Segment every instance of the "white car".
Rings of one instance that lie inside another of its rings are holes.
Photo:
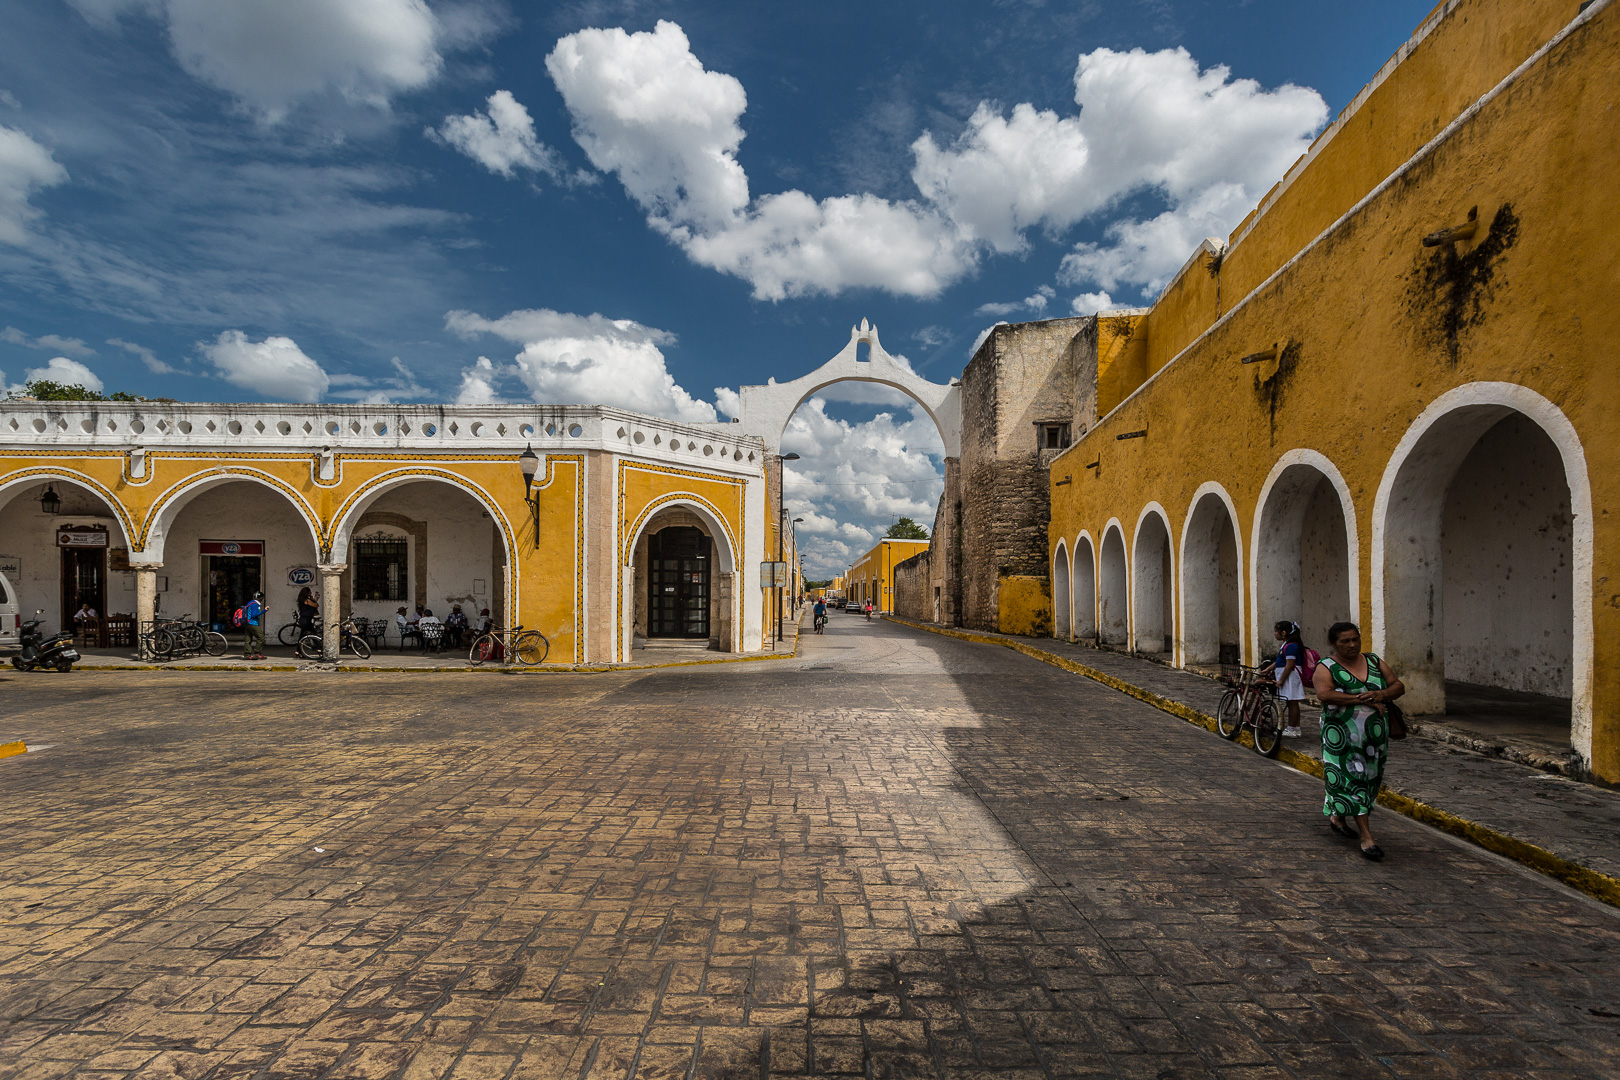
[[[15,590],[4,574],[0,574],[0,654],[20,651],[19,628],[19,604]]]

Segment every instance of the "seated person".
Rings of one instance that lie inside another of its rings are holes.
[[[422,613],[417,625],[424,646],[440,646],[443,641],[444,624],[432,613],[431,609],[422,609]]]
[[[419,618],[415,613],[409,613],[406,607],[402,606],[397,609],[396,624],[400,637],[400,646],[402,650],[407,640],[412,637],[416,637],[420,641]]]
[[[465,634],[469,627],[468,621],[460,604],[454,604],[451,612],[445,620],[445,626],[447,638],[451,644],[460,647],[464,642]]]

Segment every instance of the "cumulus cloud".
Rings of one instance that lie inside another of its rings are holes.
[[[40,211],[30,205],[29,200],[36,191],[63,183],[69,178],[66,170],[54,160],[50,151],[21,131],[0,124],[0,243],[22,246],[28,241],[28,226],[40,216]]]
[[[25,382],[49,381],[71,386],[81,386],[88,390],[99,392],[105,389],[101,379],[85,365],[67,357],[59,356],[50,359],[45,366],[25,370]]]
[[[546,173],[554,178],[560,177],[562,170],[555,151],[538,140],[532,118],[525,107],[507,90],[498,90],[487,99],[487,112],[460,116],[447,116],[439,129],[429,128],[425,131],[429,136],[463,153],[495,173],[511,179],[519,169]]]
[[[487,333],[521,346],[510,369],[536,401],[611,405],[688,422],[714,422],[717,418],[714,405],[695,397],[674,381],[660,346],[674,343],[675,335],[625,319],[611,319],[599,314],[581,316],[544,309],[525,309],[493,319],[459,309],[446,314],[446,328],[468,339]],[[480,362],[463,375],[462,392],[479,392],[480,381],[493,393],[500,371],[480,357]]]
[[[974,314],[980,316],[1003,316],[1025,311],[1038,315],[1045,310],[1049,302],[1055,295],[1055,291],[1050,285],[1041,285],[1034,294],[1020,301],[1001,303],[985,303],[975,310]]]
[[[494,386],[498,376],[493,362],[486,357],[480,356],[472,367],[463,373],[456,399],[456,404],[469,405],[496,404],[502,401]]]
[[[1118,310],[1123,306],[1115,303],[1107,291],[1103,291],[1088,293],[1083,293],[1075,297],[1071,303],[1072,310],[1075,315],[1086,316]]]
[[[354,103],[385,107],[392,95],[426,86],[444,65],[439,46],[445,29],[424,0],[88,0],[69,0],[92,22],[111,27],[124,12],[144,12],[165,21],[174,58],[192,75],[240,99],[274,122],[301,100],[333,92]],[[458,33],[476,24],[460,19]]]
[[[80,339],[60,336],[55,334],[45,334],[35,338],[14,327],[7,325],[0,333],[0,341],[28,348],[55,352],[74,357],[86,357],[95,355],[96,350]]]
[[[252,342],[241,330],[228,330],[220,333],[215,341],[199,343],[199,349],[227,381],[237,386],[273,399],[298,402],[315,402],[325,395],[331,386],[331,379],[318,363],[305,354],[291,338],[271,335],[259,342]]]

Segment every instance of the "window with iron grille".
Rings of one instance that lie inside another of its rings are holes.
[[[353,599],[357,601],[402,601],[407,599],[408,541],[402,538],[375,538],[356,540],[355,545],[356,556],[353,583]]]

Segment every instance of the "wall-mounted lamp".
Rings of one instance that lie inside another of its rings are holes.
[[[530,509],[533,523],[534,547],[538,550],[539,544],[538,497],[532,490],[533,482],[539,466],[539,457],[532,451],[532,444],[528,444],[518,459],[525,481],[524,498]]]
[[[1478,206],[1470,208],[1465,223],[1428,234],[1421,240],[1424,247],[1434,247],[1463,240],[1471,239],[1476,234],[1478,226]]]
[[[46,489],[40,498],[41,512],[48,516],[55,516],[60,512],[61,502],[59,497],[52,486],[48,484]]]
[[[1264,362],[1276,359],[1280,352],[1280,345],[1274,343],[1271,347],[1263,351],[1247,355],[1241,359],[1240,364],[1245,365]]]
[[[1116,441],[1122,441],[1131,439],[1144,438],[1148,435],[1148,429],[1142,429],[1140,430],[1123,433],[1116,436]]]

